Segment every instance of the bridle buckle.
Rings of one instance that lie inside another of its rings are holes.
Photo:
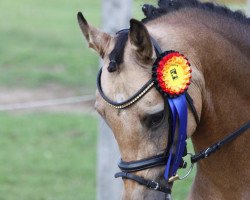
[[[209,154],[210,148],[210,147],[206,149],[204,154],[205,158],[207,158]]]
[[[151,189],[158,190],[159,188],[159,183],[154,181],[150,181],[155,184],[157,185]]]

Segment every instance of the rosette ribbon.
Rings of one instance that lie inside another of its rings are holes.
[[[185,151],[186,146],[187,132],[187,104],[185,94],[183,94],[175,98],[168,98],[168,101],[172,117],[172,134],[171,139],[174,140],[175,138],[175,133],[177,128],[177,124],[179,125],[178,128],[178,136],[176,145],[173,143],[176,141],[172,141],[172,146],[169,153],[169,157],[167,163],[164,176],[166,180],[169,180],[169,178],[175,175],[182,161],[182,158]]]

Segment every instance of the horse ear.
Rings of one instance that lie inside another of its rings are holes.
[[[136,19],[131,19],[130,22],[130,29],[129,36],[131,44],[134,46],[137,53],[140,58],[147,61],[152,59],[153,53],[153,48],[149,33],[148,32],[148,31],[144,25],[144,24],[139,21],[135,20]]]
[[[77,17],[80,28],[88,43],[90,48],[94,49],[102,58],[104,57],[107,46],[111,39],[111,37],[109,34],[102,32],[88,24],[88,23],[84,17],[81,12],[78,12]]]

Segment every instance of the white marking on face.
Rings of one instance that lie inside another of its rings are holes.
[[[125,99],[124,94],[120,93],[116,94],[115,95],[115,100],[117,103],[121,103],[121,102],[125,101]]]

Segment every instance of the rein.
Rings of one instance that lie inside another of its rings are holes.
[[[186,120],[181,108],[184,104],[184,111],[187,112],[186,102],[188,104],[193,114],[198,126],[199,123],[199,117],[194,105],[191,96],[185,91],[184,91],[178,104],[171,99],[178,98],[178,96],[171,95],[167,95],[161,92],[171,114],[170,113],[168,121],[169,123],[169,137],[167,146],[164,153],[154,156],[136,161],[126,162],[121,159],[117,166],[122,170],[115,174],[115,178],[121,177],[125,179],[129,179],[135,181],[139,184],[151,189],[162,192],[166,194],[166,199],[171,199],[171,186],[174,181],[183,179],[189,175],[195,163],[207,157],[218,150],[224,145],[230,142],[250,128],[250,122],[248,122],[232,133],[225,137],[225,138],[206,149],[194,155],[190,155],[191,166],[187,174],[183,177],[178,177],[177,170],[180,168],[187,168],[187,163],[182,159],[187,155],[186,142],[187,137],[186,134],[186,127],[184,123],[183,127],[184,135],[180,135],[182,131],[178,130],[180,134],[175,134],[176,119],[179,118],[179,126],[181,126],[181,122]],[[129,107],[140,99],[154,86],[159,90],[157,81],[156,81],[154,76],[146,83],[133,95],[128,99],[119,103],[113,101],[106,96],[102,89],[101,80],[102,69],[100,69],[97,78],[97,87],[101,96],[108,105],[116,109],[124,109]],[[166,183],[164,184],[138,176],[131,173],[143,170],[166,165],[165,175]],[[162,53],[161,49],[157,42],[151,37],[151,40],[157,56],[156,62],[158,63],[162,57],[175,51],[171,51]],[[128,30],[126,29],[118,32],[128,32]],[[174,142],[177,137],[179,143]]]

